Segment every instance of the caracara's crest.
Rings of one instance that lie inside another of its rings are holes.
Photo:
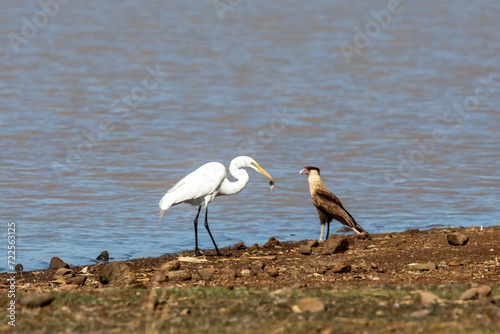
[[[300,172],[300,174],[307,174],[307,176],[310,172],[311,171],[317,171],[319,175],[320,173],[320,169],[317,167],[311,166],[307,166],[303,168]]]
[[[321,224],[321,232],[319,241],[322,241],[324,226],[328,224],[326,239],[329,234],[330,222],[334,219],[347,226],[353,229],[357,234],[366,233],[343,206],[340,200],[332,193],[326,189],[320,177],[320,172],[319,168],[311,166],[306,166],[298,173],[308,175],[308,179],[310,194],[313,203],[317,209]]]

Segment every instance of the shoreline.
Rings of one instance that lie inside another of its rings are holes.
[[[242,285],[242,281],[251,281],[244,284],[254,286],[304,285],[329,286],[340,284],[355,285],[361,282],[381,284],[385,283],[399,285],[415,281],[442,284],[457,282],[463,283],[474,280],[495,283],[500,282],[500,264],[497,260],[500,255],[500,245],[496,243],[500,238],[500,225],[489,227],[434,228],[422,231],[418,229],[392,233],[373,234],[367,239],[354,234],[345,235],[332,234],[328,242],[318,244],[313,240],[304,240],[296,242],[280,242],[273,238],[263,245],[246,246],[241,242],[221,249],[223,257],[215,256],[215,250],[206,250],[204,256],[194,258],[194,249],[155,257],[141,258],[124,261],[98,262],[94,264],[70,267],[74,275],[87,276],[87,281],[81,288],[93,284],[95,288],[105,286],[99,279],[101,272],[108,264],[123,263],[128,266],[135,278],[126,283],[111,284],[107,286],[125,286],[137,280],[145,286],[177,284],[176,279],[161,280],[153,276],[162,271],[168,274],[162,267],[166,262],[181,260],[178,269],[187,272],[191,278],[182,280],[183,286],[197,286],[201,280],[211,286],[222,286],[230,284],[219,278],[228,266],[236,271],[230,281],[237,286]],[[61,287],[56,284],[48,287],[57,269],[44,269],[16,273],[18,283],[28,280],[37,285],[48,285],[43,290],[56,290]],[[454,246],[447,241],[447,235],[457,232],[467,236],[469,241],[464,245]],[[416,275],[409,265],[413,263],[435,263],[435,269],[421,269],[424,274]],[[214,272],[210,280],[204,280],[196,270],[197,265],[202,268],[211,268]],[[339,243],[345,243],[342,247],[329,253],[325,249]],[[345,265],[341,272],[332,273],[332,268],[338,265]],[[257,262],[262,271],[256,269],[251,273],[246,272]],[[0,273],[0,281],[12,274],[10,272]],[[266,270],[274,268],[273,273],[274,277],[268,274]],[[300,272],[292,268],[308,267]]]

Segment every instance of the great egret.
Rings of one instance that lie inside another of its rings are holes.
[[[159,222],[160,223],[164,211],[175,205],[182,203],[188,203],[194,206],[198,206],[198,211],[194,220],[195,242],[195,250],[196,256],[200,255],[198,247],[198,238],[197,231],[198,219],[202,205],[205,209],[205,226],[216,249],[217,255],[222,256],[210,231],[207,219],[208,211],[208,204],[218,196],[227,195],[233,195],[238,193],[244,189],[249,180],[249,174],[242,168],[249,167],[266,176],[270,179],[270,187],[274,187],[274,180],[263,168],[259,166],[255,160],[247,156],[239,156],[231,161],[229,168],[231,175],[237,180],[233,183],[226,178],[226,167],[222,164],[218,162],[210,162],[203,165],[177,182],[163,197],[159,204],[161,211]]]
[[[320,169],[312,166],[306,166],[298,173],[308,175],[308,180],[311,199],[318,212],[321,225],[321,231],[319,240],[321,242],[325,224],[328,224],[326,240],[329,236],[330,222],[334,219],[347,226],[353,229],[357,234],[366,233],[343,206],[340,200],[332,193],[326,189],[320,177]]]

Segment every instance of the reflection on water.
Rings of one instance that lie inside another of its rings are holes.
[[[0,112],[2,220],[17,222],[17,260],[28,270],[46,268],[53,255],[75,265],[89,263],[105,249],[117,260],[150,256],[194,248],[192,221],[197,209],[179,205],[167,211],[157,231],[158,200],[171,185],[203,163],[216,160],[227,165],[236,155],[251,154],[277,181],[275,190],[270,191],[265,177],[250,170],[250,182],[241,194],[215,200],[210,207],[211,229],[219,245],[264,243],[272,235],[284,241],[318,237],[320,226],[308,194],[307,179],[297,174],[306,164],[321,167],[325,185],[338,195],[359,223],[371,233],[440,226],[498,225],[498,210],[500,122],[496,108],[500,101],[499,43],[494,32],[500,30],[499,4],[443,1],[424,4],[402,2],[403,9],[381,25],[372,13],[387,9],[387,2],[287,2],[286,6],[261,1],[241,3],[221,19],[211,4],[192,1],[138,3],[133,1],[93,2],[61,4],[56,14],[14,49],[7,37],[27,32],[24,17],[31,19],[42,8],[27,2],[5,9],[1,20],[4,43],[0,76]],[[369,44],[361,46],[355,42],[359,31],[369,34]],[[348,61],[340,45],[359,46]],[[213,247],[205,231],[200,231],[200,247]]]

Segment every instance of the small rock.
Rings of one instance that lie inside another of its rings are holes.
[[[263,272],[264,264],[260,261],[256,261],[251,264],[250,265],[250,269],[253,275],[258,275],[258,274]]]
[[[436,264],[434,262],[431,262],[427,263],[413,263],[408,265],[409,269],[412,270],[423,270],[427,271],[432,270],[436,270],[437,268]]]
[[[105,262],[109,261],[109,254],[107,250],[106,250],[102,252],[101,253],[99,256],[97,256],[96,260],[100,261],[104,261]]]
[[[232,280],[235,278],[236,274],[235,270],[232,268],[227,266],[227,267],[224,268],[221,273],[221,279],[226,280]]]
[[[201,277],[201,279],[207,281],[207,280],[211,280],[214,276],[216,270],[213,268],[203,268],[198,270],[198,273]]]
[[[494,304],[494,302],[492,298],[490,297],[480,297],[474,301],[476,302],[474,303],[487,305],[490,304]]]
[[[267,272],[269,276],[274,277],[275,277],[279,276],[279,272],[277,268],[273,267],[271,268],[269,268],[265,271]]]
[[[87,279],[87,276],[82,275],[78,275],[80,276],[73,277],[66,279],[67,284],[77,285],[79,286],[83,286],[85,283]]]
[[[351,271],[351,266],[350,264],[340,263],[336,263],[332,264],[329,264],[326,266],[331,272],[336,273],[347,273]]]
[[[330,235],[326,241],[325,242],[324,246],[323,255],[328,255],[345,252],[348,249],[349,245],[349,241],[347,238],[340,236]]]
[[[316,313],[317,312],[322,312],[326,310],[325,305],[319,298],[313,297],[304,297],[299,300],[297,304],[292,307],[292,310],[297,313],[308,312]]]
[[[318,240],[309,240],[307,243],[308,246],[312,248],[315,248],[319,246],[319,244]]]
[[[442,302],[439,297],[438,297],[434,294],[428,291],[420,291],[420,296],[421,304],[425,306],[427,306],[437,304],[441,304]]]
[[[468,242],[469,238],[466,235],[459,232],[452,232],[454,233],[449,233],[447,236],[447,240],[450,245],[458,246],[459,245],[464,245]]]
[[[461,264],[461,262],[457,260],[453,260],[449,262],[448,261],[448,266],[460,266]]]
[[[168,272],[159,270],[155,272],[154,273],[152,279],[153,282],[159,282],[157,283],[165,282],[167,279]]]
[[[485,285],[481,285],[476,288],[479,296],[487,297],[491,296],[492,290],[490,286]]]
[[[429,309],[421,309],[423,310],[418,310],[411,313],[410,316],[410,317],[415,318],[423,318],[429,315],[432,311]]]
[[[186,309],[188,308],[181,310],[179,314],[185,316],[191,314],[191,313],[190,309]]]
[[[42,307],[50,304],[54,299],[54,297],[49,293],[44,293],[40,294],[33,294],[25,296],[21,301],[21,304],[29,308],[31,308]]]
[[[58,257],[54,257],[50,260],[49,269],[70,268],[70,266],[64,262],[59,258]]]
[[[180,261],[176,260],[173,260],[163,264],[160,268],[161,271],[165,271],[167,273],[170,271],[180,270]]]
[[[312,253],[312,248],[308,245],[302,245],[299,250],[300,254],[305,255],[311,255]]]
[[[99,279],[102,284],[111,284],[120,285],[129,284],[135,281],[135,276],[128,265],[123,262],[112,262],[105,265],[99,276]]]
[[[244,243],[243,242],[239,242],[235,244],[231,247],[234,250],[240,250],[248,248],[244,245]]]
[[[70,269],[64,268],[59,268],[54,274],[53,278],[54,280],[61,279],[65,279],[70,278],[75,276],[74,271]]]
[[[23,267],[21,263],[17,263],[19,264],[16,264],[15,268],[16,272],[20,272],[23,271]]]
[[[255,243],[255,244],[248,248],[247,247],[247,252],[252,253],[254,253],[258,251],[259,247],[259,245]]]
[[[170,271],[167,276],[169,281],[185,281],[190,280],[192,279],[192,275],[186,270],[179,270],[177,271]]]
[[[466,301],[478,299],[479,296],[478,291],[476,287],[472,288],[471,288],[465,291],[460,295],[458,299],[464,301]]]
[[[243,277],[249,277],[253,276],[252,271],[249,269],[243,269],[242,271],[241,269],[240,276]]]
[[[280,244],[280,242],[275,238],[273,237],[272,236],[264,246],[265,247],[274,247]]]

